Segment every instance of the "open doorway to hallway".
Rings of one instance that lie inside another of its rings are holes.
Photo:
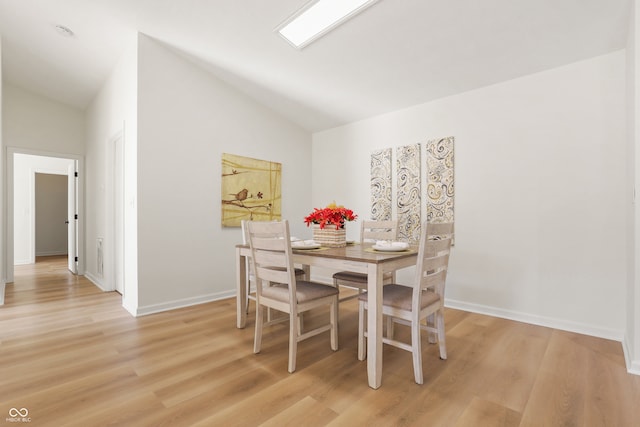
[[[6,248],[7,282],[11,283],[14,279],[14,266],[33,264],[42,256],[54,256],[65,255],[68,270],[75,274],[83,274],[84,268],[82,257],[83,249],[81,224],[83,207],[80,174],[82,159],[78,156],[70,156],[47,153],[41,153],[7,148],[7,235]]]

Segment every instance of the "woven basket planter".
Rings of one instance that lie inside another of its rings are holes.
[[[346,232],[345,228],[340,228],[336,229],[334,225],[328,225],[322,230],[318,224],[313,224],[313,240],[319,244],[324,247],[346,247]]]

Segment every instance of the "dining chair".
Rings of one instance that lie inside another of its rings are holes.
[[[388,328],[383,338],[383,343],[411,352],[413,356],[413,362],[415,382],[419,384],[423,383],[421,339],[421,330],[436,334],[439,345],[440,359],[447,359],[445,336],[444,313],[444,295],[451,245],[451,237],[443,238],[438,240],[428,239],[429,233],[429,226],[425,223],[421,235],[414,283],[409,286],[398,284],[391,284],[383,287],[382,315],[394,321],[386,324],[392,326],[394,322],[408,324],[411,328],[411,344],[394,339],[394,327]],[[366,356],[365,338],[367,337],[365,312],[368,308],[368,293],[362,293],[359,297],[358,350],[358,360],[364,360]],[[429,318],[433,319],[433,324],[427,322]]]
[[[254,353],[259,353],[261,349],[262,333],[264,321],[264,307],[280,311],[289,314],[289,355],[288,370],[291,374],[296,368],[297,343],[326,331],[330,331],[330,346],[335,352],[338,348],[338,289],[333,286],[304,280],[296,280],[293,263],[288,220],[276,222],[260,222],[248,221],[247,226],[249,241],[256,279],[256,320],[254,346]],[[299,316],[303,313],[320,306],[329,306],[329,323],[304,332],[297,327]]]
[[[383,240],[396,240],[398,233],[398,220],[386,220],[382,221],[372,220],[361,220],[360,244],[370,241]],[[335,287],[344,286],[357,289],[359,293],[340,298],[341,302],[357,297],[361,293],[366,291],[368,278],[367,273],[358,273],[346,271],[341,271],[333,274],[333,281]],[[386,284],[393,282],[395,278],[394,272],[390,272],[383,275],[383,283]]]
[[[246,262],[246,278],[247,276],[246,285],[246,313],[250,312],[249,311],[249,301],[251,300],[255,301],[255,294],[251,289],[251,284],[255,282],[255,276],[253,272],[253,262]],[[246,228],[247,220],[241,220],[242,242],[244,245],[248,245],[248,233]],[[295,274],[297,279],[306,279],[306,276],[304,270],[300,268],[295,268]],[[271,311],[268,309],[268,320],[272,321],[271,315]],[[286,316],[285,318],[282,320],[286,320]]]

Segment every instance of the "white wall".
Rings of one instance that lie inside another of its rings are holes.
[[[0,198],[0,242],[5,242],[6,230],[6,194],[4,182],[5,182],[4,176],[6,171],[5,156],[5,148],[3,138],[3,99],[4,85],[2,75],[2,37],[0,37],[0,187],[2,196]],[[4,296],[6,277],[6,268],[5,245],[0,243],[0,305],[4,305]]]
[[[32,93],[16,86],[4,84],[3,108],[4,122],[3,133],[5,146],[65,154],[84,155],[84,147],[85,119],[82,111]]]
[[[311,206],[310,190],[311,186],[311,135],[149,38],[141,35],[139,44],[138,139],[138,182],[139,314],[235,295],[235,269],[234,246],[241,241],[240,228],[221,228],[221,156],[224,152],[282,163],[283,216],[291,221],[292,233],[309,233],[302,221]]]
[[[627,105],[627,193],[632,194],[640,189],[640,135],[637,113],[640,109],[640,34],[637,29],[640,24],[640,8],[636,0],[631,2],[628,38],[626,51]],[[625,356],[630,371],[640,375],[640,327],[638,320],[640,316],[640,263],[637,259],[638,248],[640,248],[640,212],[635,201],[635,197],[631,197],[631,202],[627,206],[627,267],[628,274],[627,285],[626,314]]]
[[[455,194],[456,241],[447,288],[447,305],[622,340],[625,324],[626,269],[625,210],[629,195],[625,190],[625,52],[620,51],[610,54],[372,118],[313,135],[312,192],[314,205],[322,205],[333,199],[353,209],[363,218],[369,217],[370,184],[369,180],[370,154],[375,149],[423,142],[431,138],[455,136]]]
[[[137,39],[131,40],[131,44],[96,97],[87,109],[87,136],[86,155],[87,167],[86,186],[87,190],[86,199],[87,214],[86,235],[86,276],[104,290],[114,290],[113,253],[113,193],[110,169],[112,165],[113,139],[120,134],[124,137],[125,162],[125,235],[125,286],[123,298],[123,306],[134,315],[138,304],[137,265],[137,151]],[[97,241],[100,237],[104,243],[104,275],[99,273],[97,265]]]
[[[37,172],[67,175],[69,166],[73,164],[73,160],[15,153],[13,161],[13,183],[14,187],[13,198],[13,237],[14,247],[9,249],[13,251],[13,261],[14,265],[34,263],[36,254],[35,241],[35,176]]]

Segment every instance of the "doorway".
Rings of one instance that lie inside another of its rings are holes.
[[[52,256],[69,255],[68,228],[73,225],[69,222],[68,203],[68,176],[60,174],[40,173],[36,172],[34,181],[35,215],[35,225],[34,242],[36,258]]]
[[[41,250],[37,248],[36,233],[36,181],[48,175],[61,176],[66,183],[66,214],[61,220],[62,230],[56,230],[63,233],[66,228],[67,244],[66,248],[68,269],[74,274],[84,274],[82,227],[83,206],[81,173],[83,164],[81,156],[74,156],[17,149],[9,147],[7,151],[7,227],[6,252],[7,282],[14,282],[14,265],[35,263],[36,254]],[[46,250],[41,248],[44,252],[55,250],[50,247]],[[58,246],[55,251],[65,251]],[[58,187],[58,192],[65,192],[62,188]]]

